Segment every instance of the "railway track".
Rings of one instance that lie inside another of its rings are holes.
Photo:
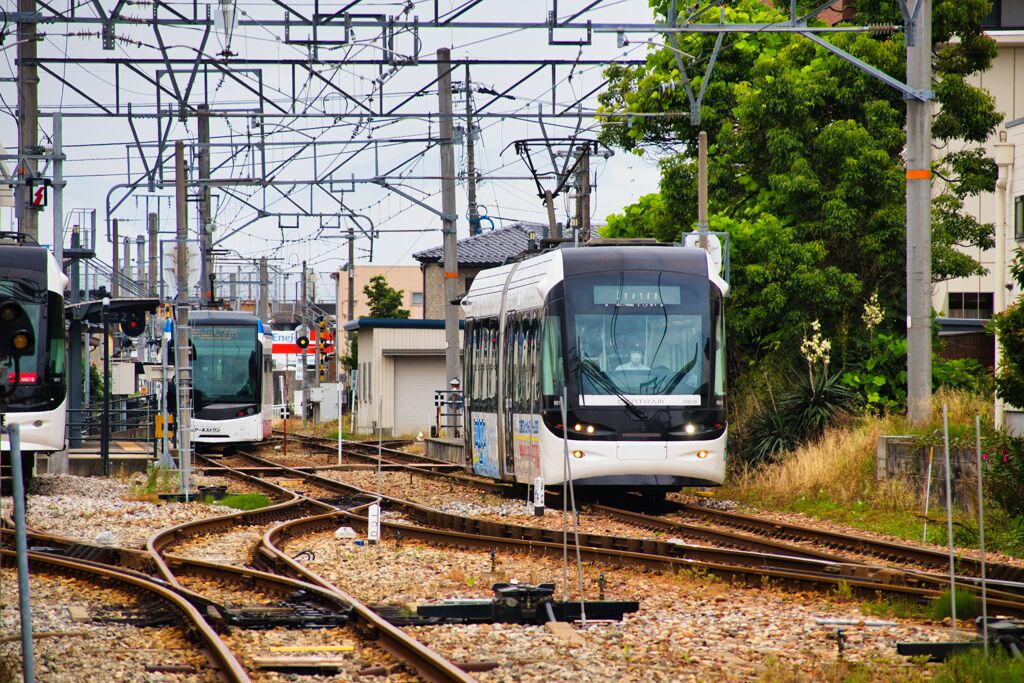
[[[767,519],[748,514],[718,510],[698,505],[667,500],[654,503],[661,515],[653,515],[645,512],[653,503],[638,496],[618,497],[618,506],[588,501],[592,508],[612,518],[654,531],[671,533],[701,543],[711,543],[733,548],[817,558],[826,561],[866,565],[867,561],[860,559],[852,560],[834,552],[842,551],[895,563],[906,563],[937,571],[947,570],[949,563],[948,552]],[[390,448],[381,463],[396,469],[401,464],[423,476],[450,478],[462,484],[508,496],[515,495],[516,489],[512,485],[454,472],[449,472],[418,466],[417,456]],[[1003,563],[986,562],[987,581],[1024,584],[1024,568]],[[958,573],[968,582],[981,576],[980,560],[960,554],[955,561]],[[376,449],[356,442],[353,456],[376,463]],[[303,436],[303,443],[319,450],[330,448],[329,440]],[[548,494],[555,508],[561,504],[559,494]],[[391,458],[397,455],[402,457],[402,464]],[[665,515],[678,515],[681,519],[674,519]]]
[[[85,578],[107,588],[112,584],[131,592],[151,597],[168,606],[179,615],[179,623],[187,639],[197,644],[204,654],[220,680],[230,683],[249,683],[251,679],[229,647],[207,621],[193,602],[178,592],[139,572],[121,569],[79,558],[59,556],[51,552],[28,551],[29,568],[31,573],[46,572]],[[15,551],[6,547],[0,549],[0,555],[13,562]],[[4,531],[5,538],[12,535],[8,529]]]
[[[915,600],[936,598],[948,585],[948,579],[940,575],[857,562],[827,560],[795,554],[694,546],[666,540],[580,533],[581,555],[588,560],[619,565],[635,565],[657,570],[682,567],[704,571],[747,583],[770,581],[802,588],[837,590],[838,586],[871,598],[881,594]],[[436,544],[554,554],[563,553],[561,531],[479,519],[444,512],[398,498],[382,496],[388,507],[402,514],[413,523],[382,522],[382,532]],[[366,520],[355,511],[331,512],[285,523],[275,529],[275,533],[303,533],[346,522],[355,526],[365,526]],[[1024,614],[1024,599],[1010,590],[989,586],[989,610],[1012,614]],[[282,466],[282,470],[317,481],[320,485],[351,493],[369,493],[358,487]],[[244,455],[263,468],[273,467],[272,461],[249,454]]]

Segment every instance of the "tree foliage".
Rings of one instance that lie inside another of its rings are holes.
[[[860,315],[867,297],[874,292],[887,312],[886,331],[902,333],[905,305],[905,105],[901,94],[800,35],[766,32],[727,34],[707,86],[699,114],[709,139],[709,203],[712,229],[730,232],[732,296],[729,323],[731,365],[739,371],[768,353],[792,354],[803,323],[817,318],[836,343],[840,362],[856,347],[849,340],[861,327]],[[967,83],[967,75],[988,68],[996,49],[979,25],[989,10],[989,0],[935,0],[933,24],[934,91],[939,110],[933,118],[933,136],[943,155],[935,164],[937,194],[933,212],[933,277],[938,280],[985,272],[981,265],[956,246],[991,247],[993,228],[963,213],[963,198],[993,189],[997,169],[980,147],[1000,120],[990,94]],[[715,36],[688,32],[678,37],[678,49],[695,57],[692,61],[666,48],[649,49],[645,65],[608,67],[609,87],[601,96],[603,142],[640,154],[662,152],[660,191],[609,217],[605,233],[611,236],[652,236],[673,241],[696,224],[696,127],[691,124],[679,58],[695,92],[700,90]],[[885,72],[899,77],[906,71],[903,34],[832,33],[826,39]],[[725,1],[727,23],[766,23],[786,20],[785,14],[756,0]],[[855,24],[902,24],[897,0],[859,0],[854,6]],[[658,19],[666,20],[669,1],[651,2]],[[821,3],[800,1],[797,8],[807,11]],[[696,21],[717,21],[717,11],[703,16]]]
[[[1005,311],[994,316],[992,320],[1001,352],[1001,366],[995,380],[997,394],[1007,403],[1014,406],[1024,406],[1024,301],[1018,299],[1014,304],[1008,307]],[[1015,258],[1011,266],[1011,272],[1018,287],[1024,287],[1024,250],[1018,248],[1015,252]]]
[[[410,310],[402,308],[402,297],[405,290],[397,290],[391,287],[383,275],[374,275],[369,283],[362,288],[370,311],[369,318],[410,319]]]

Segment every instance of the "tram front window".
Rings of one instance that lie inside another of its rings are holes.
[[[200,408],[216,403],[243,404],[257,402],[258,388],[258,351],[255,327],[237,326],[197,326],[192,328],[191,339],[196,351],[193,370],[196,407]]]
[[[709,350],[714,342],[709,285],[703,278],[665,272],[629,271],[577,277],[566,285],[567,308],[573,313],[567,331],[572,337],[567,345],[578,350],[570,355],[570,373],[578,383],[581,405],[613,405],[624,397],[633,402],[695,407],[707,404],[710,381],[715,370]],[[642,400],[646,396],[661,396],[666,398]]]

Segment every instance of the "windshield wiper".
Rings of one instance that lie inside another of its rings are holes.
[[[623,394],[614,381],[609,378],[594,362],[588,359],[577,359],[576,364],[577,369],[585,373],[597,384],[608,393],[615,395],[636,418],[645,421],[649,419],[645,412],[638,407]],[[581,394],[585,393],[581,381],[580,383]]]

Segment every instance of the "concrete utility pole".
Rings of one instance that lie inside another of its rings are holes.
[[[119,232],[119,227],[118,218],[112,219],[112,232],[111,236],[112,252],[111,277],[111,283],[110,294],[111,298],[117,298],[119,295],[119,281],[120,277],[118,248]]]
[[[1004,129],[999,131],[999,141],[995,146],[995,159],[998,169],[998,174],[995,191],[996,209],[995,234],[996,260],[995,270],[997,278],[995,290],[994,313],[999,314],[1005,311],[1007,303],[1006,221],[1007,211],[1006,200],[1009,171],[1013,164],[1014,152],[1014,145],[1007,142],[1007,133]],[[994,426],[1001,429],[1004,425],[1006,405],[1002,399],[996,395],[994,407]],[[1002,350],[997,340],[994,351],[994,373],[998,375],[1002,366]]]
[[[590,236],[590,179],[589,146],[581,146],[578,151],[580,159],[577,169],[577,241],[581,243],[587,241]]]
[[[177,301],[182,302],[187,301],[189,295],[188,290],[188,254],[187,247],[188,227],[184,148],[183,142],[179,140],[175,144],[175,173],[176,195],[176,267]]]
[[[303,348],[300,353],[300,358],[302,374],[301,390],[302,392],[302,424],[304,427],[307,423],[307,412],[309,404],[309,386],[308,377],[309,373],[306,363],[307,348]],[[309,328],[307,324],[307,262],[303,261],[302,266],[300,319],[300,333],[305,333],[308,340],[309,334]]]
[[[38,166],[37,160],[25,157],[39,154],[38,137],[38,76],[35,61],[37,54],[37,34],[35,21],[26,21],[17,23],[18,101],[19,151],[20,166],[15,172],[20,174],[21,185],[17,187],[20,197],[16,204],[21,210],[18,221],[19,231],[38,241],[38,211],[32,207],[32,190],[26,181],[36,175]],[[18,10],[24,18],[37,12],[37,0],[19,0]]]
[[[126,283],[130,282],[132,273],[131,268],[131,242],[128,236],[124,237],[122,242],[123,254],[121,273],[122,282]]]
[[[146,238],[142,235],[136,236],[136,281],[141,286],[145,286],[148,284],[146,278]]]
[[[149,295],[152,297],[157,297],[158,252],[159,241],[158,234],[159,225],[158,220],[158,213],[148,213],[148,258],[149,262],[147,271]]]
[[[348,233],[348,296],[347,315],[348,321],[354,320],[354,312],[355,304],[354,292],[355,280],[355,239],[354,228],[350,227]]]
[[[708,213],[708,168],[707,145],[707,135],[706,131],[699,131],[698,143],[698,229],[701,233],[705,233],[709,230]],[[699,237],[699,247],[705,250],[709,249],[707,235],[703,234]]]
[[[446,359],[446,374],[449,381],[462,378],[459,350],[459,321],[458,310],[452,302],[457,295],[458,264],[457,251],[454,150],[451,140],[453,136],[452,94],[450,52],[448,48],[439,48],[437,52],[440,134],[444,141],[440,145],[442,188],[442,221],[444,256],[444,275]]]
[[[267,257],[261,257],[259,264],[259,299],[258,316],[260,320],[269,323],[270,316],[269,303],[269,282],[267,261]]]
[[[481,233],[481,229],[476,196],[476,186],[475,151],[473,131],[472,88],[470,77],[470,68],[468,63],[465,68],[465,101],[466,123],[466,155],[467,177],[467,210],[470,235],[477,235]]]
[[[932,104],[930,100],[907,99],[906,190],[906,223],[907,259],[908,419],[913,426],[925,425],[931,417],[931,124]],[[919,4],[907,38],[907,85],[921,91],[931,91],[932,0],[917,0]]]
[[[214,299],[212,249],[211,194],[209,186],[206,182],[210,178],[210,135],[208,106],[201,103],[198,107],[198,132],[199,154],[198,158],[200,190],[199,195],[201,262],[200,275],[201,305],[205,307]]]
[[[52,158],[54,166],[52,184],[54,194],[53,211],[53,254],[59,264],[63,264],[63,191],[65,183],[63,177],[63,166],[64,156],[62,146],[62,114],[58,112],[53,114]]]

